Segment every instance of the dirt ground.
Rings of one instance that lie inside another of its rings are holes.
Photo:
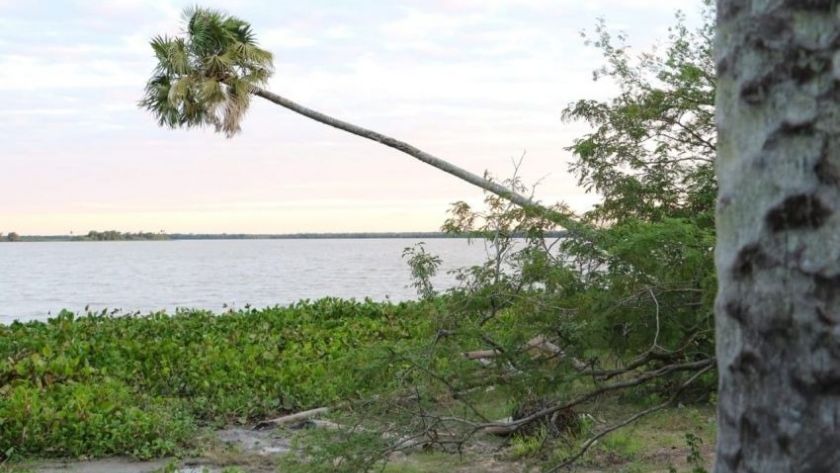
[[[688,462],[690,448],[686,443],[686,433],[701,439],[697,451],[701,458],[701,466],[711,472],[714,454],[714,413],[710,408],[674,410],[646,419],[601,440],[574,466],[564,471],[575,473],[640,473],[657,472],[668,473],[672,467],[679,473],[693,472],[697,464]],[[35,461],[17,465],[12,468],[0,466],[0,473],[143,473],[222,473],[227,467],[235,467],[242,471],[252,473],[277,473],[277,457],[291,451],[291,442],[294,432],[282,429],[259,430],[237,427],[206,433],[198,439],[203,453],[201,457],[177,460],[168,459],[146,462],[135,461],[125,458],[114,458],[86,461]],[[461,456],[434,452],[400,453],[393,455],[385,472],[428,473],[446,472],[463,473],[535,473],[540,471],[540,461],[528,456],[518,458],[497,448],[498,443],[470,450]]]

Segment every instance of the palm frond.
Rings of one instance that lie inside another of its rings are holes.
[[[224,87],[221,83],[215,80],[209,79],[202,82],[199,88],[202,99],[203,100],[209,103],[218,103],[223,102],[227,99]]]
[[[189,57],[186,44],[183,38],[172,38],[164,36],[157,36],[150,42],[155,55],[158,60],[158,64],[156,68],[156,72],[160,72],[174,74],[186,74],[189,70]]]
[[[254,69],[249,72],[241,75],[240,80],[251,85],[253,87],[262,87],[266,85],[271,75],[271,71],[264,69]]]
[[[171,86],[168,76],[159,75],[154,77],[147,83],[145,96],[139,103],[140,107],[147,109],[157,118],[159,126],[165,127],[174,128],[179,124],[179,114],[177,108],[168,99]]]
[[[137,105],[153,114],[159,125],[171,128],[212,126],[230,138],[240,131],[242,121],[250,105],[250,97],[255,88],[264,86],[273,73],[273,54],[257,46],[256,37],[249,23],[237,17],[229,15],[220,10],[197,7],[187,7],[183,12],[184,35],[175,37],[157,36],[152,39],[151,46],[157,62],[152,78],[147,83],[144,96]]]
[[[231,51],[226,51],[222,53],[210,55],[205,58],[203,65],[206,70],[208,75],[221,79],[225,78],[228,73],[236,64],[236,59],[235,54]]]
[[[237,57],[253,67],[266,67],[270,69],[273,68],[273,54],[254,45],[242,42],[239,42],[231,47],[237,52]]]
[[[189,77],[182,77],[175,81],[170,87],[169,92],[168,100],[174,104],[177,104],[187,100],[191,92],[192,83]]]

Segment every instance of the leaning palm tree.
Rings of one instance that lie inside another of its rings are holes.
[[[308,108],[269,91],[264,88],[273,71],[273,54],[258,47],[251,25],[245,21],[218,10],[195,7],[184,10],[185,35],[181,37],[157,36],[150,42],[158,63],[151,78],[146,85],[145,94],[139,105],[149,111],[157,118],[159,125],[171,128],[211,127],[231,138],[241,131],[241,123],[248,109],[252,96],[258,96],[316,121],[382,144],[402,152],[476,186],[551,218],[569,230],[580,226],[571,218],[541,205],[529,198],[488,179],[484,178],[434,156],[402,141],[332,117]]]

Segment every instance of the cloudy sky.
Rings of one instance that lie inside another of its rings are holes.
[[[210,131],[159,130],[153,118],[135,106],[155,64],[147,41],[156,34],[179,34],[183,1],[153,0],[0,0],[0,232],[31,234],[85,233],[89,230],[270,233],[350,231],[433,231],[439,228],[452,201],[480,202],[481,191],[397,152],[319,124],[257,98],[239,136],[229,140]],[[608,97],[613,87],[591,81],[591,71],[603,63],[597,50],[584,46],[578,32],[593,29],[597,17],[604,17],[611,28],[628,32],[633,47],[644,50],[664,38],[678,8],[697,19],[698,0],[251,0],[207,0],[200,5],[221,8],[253,23],[260,44],[274,53],[276,72],[268,88],[305,105],[406,141],[474,172],[510,176],[514,160],[526,153],[520,174],[528,184],[538,182],[537,198],[546,202],[562,201],[583,210],[597,198],[578,189],[567,169],[570,155],[562,149],[587,131],[583,125],[562,123],[561,110],[575,99]]]

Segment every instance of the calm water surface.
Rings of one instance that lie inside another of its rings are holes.
[[[164,309],[171,312],[180,307],[221,311],[225,305],[240,308],[247,304],[260,307],[288,304],[303,299],[315,299],[328,296],[350,298],[399,301],[414,298],[414,290],[406,287],[410,282],[410,271],[402,255],[403,249],[419,241],[406,239],[313,239],[309,240],[239,240],[112,242],[57,242],[0,244],[0,324],[16,320],[46,319],[64,309],[79,313],[88,305],[92,310],[111,309],[148,312]],[[480,263],[486,256],[484,244],[459,239],[434,239],[426,241],[427,250],[443,258],[442,271]],[[434,280],[439,290],[450,287],[456,283],[451,275],[442,274]]]

